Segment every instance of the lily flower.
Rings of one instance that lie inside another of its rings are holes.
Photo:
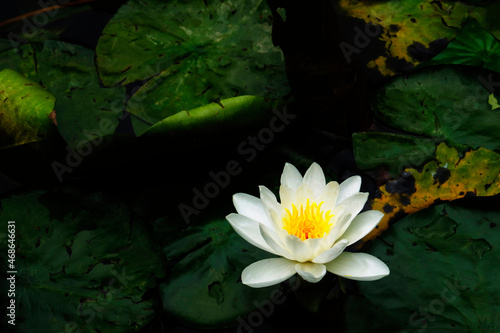
[[[254,263],[245,268],[242,273],[242,283],[255,288],[265,287],[279,283],[298,273],[304,280],[314,283],[320,281],[328,271],[348,279],[363,281],[377,280],[389,274],[389,267],[379,259],[369,254],[359,253],[343,252],[346,247],[358,241],[372,230],[383,216],[382,212],[374,210],[367,211],[360,214],[368,198],[368,193],[360,193],[361,177],[355,176],[349,178],[340,184],[334,181],[327,184],[323,171],[317,163],[313,163],[303,177],[292,164],[286,163],[281,178],[281,184],[279,192],[281,204],[276,197],[266,186],[260,186],[260,198],[239,192],[232,197],[237,213],[230,213],[226,218],[238,234],[251,244],[279,257],[261,260]]]

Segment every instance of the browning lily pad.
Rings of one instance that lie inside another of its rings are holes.
[[[377,227],[361,241],[366,242],[378,236],[387,229],[389,225],[404,216],[428,207],[439,201],[449,201],[471,196],[492,196],[500,193],[500,154],[484,148],[468,151],[461,159],[456,149],[448,147],[442,143],[436,149],[436,159],[424,165],[420,171],[416,169],[406,169],[400,178],[389,182],[381,187],[380,192],[371,203],[371,208],[385,212],[384,216]]]

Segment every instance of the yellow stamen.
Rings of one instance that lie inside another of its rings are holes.
[[[285,209],[286,213],[283,219],[283,227],[290,235],[294,235],[298,237],[302,240],[305,240],[311,238],[320,238],[330,231],[331,225],[329,222],[333,215],[330,210],[322,213],[321,207],[324,202],[320,202],[319,205],[314,201],[311,205],[308,198],[305,208],[301,204],[300,210],[292,203],[292,213],[289,209]]]

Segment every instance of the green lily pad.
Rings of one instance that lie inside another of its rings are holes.
[[[156,285],[157,278],[161,278],[164,273],[162,258],[155,249],[141,224],[121,202],[98,193],[87,194],[68,190],[66,191],[36,192],[3,199],[1,203],[0,220],[5,221],[15,221],[15,242],[16,256],[14,261],[3,260],[1,266],[2,272],[15,271],[16,291],[15,299],[16,309],[16,329],[23,332],[131,332],[136,331],[151,321],[155,314],[154,306],[159,300],[144,297],[145,292]],[[8,237],[4,232],[0,242],[1,248],[7,251]],[[3,290],[8,290],[5,277],[1,282]]]
[[[235,0],[223,1],[219,0],[190,2],[178,1],[163,2],[156,0],[145,2],[132,0],[122,7],[105,28],[96,48],[99,73],[103,83],[108,86],[123,85],[137,81],[147,82],[132,96],[127,105],[127,111],[135,115],[133,124],[136,135],[141,135],[145,130],[141,124],[152,125],[180,111],[189,110],[224,99],[242,95],[252,95],[270,98],[280,98],[287,94],[289,90],[281,51],[271,43],[271,13],[264,0],[240,1]]]
[[[110,88],[104,88],[100,86],[98,75],[95,68],[94,54],[92,50],[76,45],[55,41],[46,41],[42,50],[37,53],[38,74],[44,85],[57,97],[56,109],[58,128],[61,135],[72,149],[76,149],[93,140],[100,142],[104,136],[113,134],[119,122],[119,118],[123,115],[125,99],[125,88],[120,87]]]
[[[500,73],[500,42],[492,35],[487,31],[475,20],[470,20],[462,29],[456,38],[448,44],[446,49],[425,64],[427,65],[444,64],[450,64],[465,65],[483,67]]]
[[[375,98],[373,104],[375,114],[387,124],[391,126],[408,132],[427,136],[437,141],[446,141],[450,144],[461,147],[466,147],[496,149],[500,149],[500,112],[492,111],[488,100],[490,93],[479,78],[498,80],[491,76],[491,72],[482,70],[475,67],[453,66],[434,66],[413,72],[405,76],[398,77],[380,89]]]
[[[269,110],[271,110],[275,104],[274,102],[257,96],[241,96],[222,100],[218,103],[213,103],[206,105],[187,111],[181,111],[157,123],[146,131],[143,136],[146,137],[156,137],[161,136],[170,137],[181,133],[192,136],[195,133],[220,130],[229,126],[237,127],[252,123],[264,118],[264,116],[270,114]]]
[[[55,98],[51,93],[45,90],[37,83],[26,78],[20,74],[10,69],[5,69],[0,72],[0,148],[15,146],[37,141],[48,137],[55,127],[49,116],[54,109]]]
[[[435,206],[411,215],[396,223],[381,238],[374,241],[365,251],[382,259],[391,269],[390,275],[378,281],[358,283],[360,295],[353,295],[349,297],[346,310],[347,332],[498,332],[500,328],[500,288],[497,282],[500,269],[496,264],[500,259],[500,249],[496,246],[500,240],[498,198],[476,200],[471,203],[459,202]]]
[[[401,174],[404,168],[410,166],[419,166],[428,160],[434,157],[434,153],[436,148],[436,144],[432,139],[408,135],[378,132],[364,132],[353,134],[353,148],[357,166],[362,170],[368,170],[380,167],[386,167],[392,177]]]
[[[5,69],[9,69],[14,70],[20,73],[27,78],[39,83],[39,79],[36,72],[35,57],[35,52],[30,44],[26,44],[16,48],[12,48],[0,53],[0,70]]]
[[[271,257],[269,253],[262,251],[251,245],[241,238],[224,218],[212,218],[204,226],[191,226],[186,230],[177,233],[164,249],[168,260],[179,260],[172,269],[166,282],[161,285],[161,293],[164,310],[185,325],[196,328],[209,329],[234,326],[238,323],[237,318],[245,322],[246,314],[253,310],[262,301],[269,300],[273,291],[277,287],[261,288],[255,289],[242,284],[240,278],[242,270],[250,264],[258,260]]]

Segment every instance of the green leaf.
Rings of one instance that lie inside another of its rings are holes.
[[[156,137],[160,136],[169,137],[179,134],[183,134],[192,136],[204,132],[221,130],[230,126],[234,127],[243,126],[249,123],[253,123],[267,115],[274,105],[273,101],[269,101],[263,98],[254,96],[241,96],[222,100],[218,103],[213,103],[206,105],[187,111],[181,111],[157,123],[145,132],[144,137]]]
[[[412,166],[419,166],[429,159],[433,158],[436,147],[435,142],[431,139],[408,135],[378,132],[364,132],[353,134],[353,148],[357,166],[362,170],[368,170],[380,167],[386,167],[392,177],[400,174],[405,167]]]
[[[490,94],[488,100],[488,102],[491,106],[491,110],[494,110],[500,108],[500,105],[499,105],[497,100],[494,95],[495,94]]]
[[[264,0],[240,1],[233,0],[225,1],[218,0],[189,2],[183,1],[171,1],[166,4],[157,0],[146,2],[132,0],[122,7],[105,28],[96,48],[98,69],[103,83],[108,86],[148,80],[129,100],[126,110],[135,115],[133,125],[137,136],[144,132],[144,124],[151,125],[180,111],[193,109],[217,101],[241,95],[254,95],[269,98],[280,98],[289,92],[288,83],[284,69],[283,57],[279,49],[271,43],[271,13]]]
[[[252,288],[242,284],[240,280],[241,272],[245,267],[258,260],[271,257],[271,255],[249,244],[238,235],[224,218],[210,218],[204,226],[192,226],[174,236],[164,249],[168,260],[179,260],[172,269],[167,282],[161,285],[161,292],[164,309],[182,323],[188,326],[203,329],[211,329],[231,326],[237,324],[237,318],[244,319],[246,314],[255,308],[255,303],[259,303],[263,300],[269,300],[272,288]]]
[[[83,47],[56,41],[46,41],[42,50],[37,53],[38,73],[45,86],[57,97],[56,108],[58,128],[61,135],[71,147],[75,149],[92,140],[100,140],[104,136],[113,134],[119,122],[119,118],[123,115],[125,99],[125,88],[120,87],[110,88],[104,88],[100,86],[99,79],[95,67],[93,51]]]
[[[492,111],[488,102],[489,92],[483,83],[492,78],[490,72],[476,68],[453,66],[433,67],[425,68],[397,78],[381,88],[374,99],[373,107],[377,116],[390,126],[412,133],[428,136],[437,141],[447,140],[448,144],[476,148],[481,146],[490,149],[500,149],[500,113]]]
[[[15,221],[15,233],[16,257],[14,269],[7,267],[8,261],[3,259],[0,265],[3,272],[16,270],[16,328],[23,332],[134,332],[148,323],[155,316],[154,306],[159,300],[144,297],[145,292],[156,285],[156,280],[164,275],[162,256],[156,251],[140,221],[133,216],[123,203],[99,193],[88,193],[66,190],[67,191],[36,192],[3,199],[1,203],[0,220],[5,221]],[[7,252],[7,234],[3,232],[0,242],[1,248]],[[5,277],[1,282],[3,290],[8,290]]]
[[[37,141],[48,137],[55,128],[49,116],[54,109],[55,98],[51,93],[45,90],[36,83],[26,78],[20,74],[10,69],[5,69],[0,72],[0,148],[15,146]]]
[[[462,29],[456,38],[448,44],[447,48],[440,53],[424,65],[449,64],[465,65],[483,67],[500,73],[500,42],[492,35],[488,32],[475,20],[470,20]]]
[[[496,264],[500,259],[500,249],[496,246],[500,241],[500,235],[497,222],[500,218],[500,211],[498,207],[498,197],[490,200],[476,200],[468,204],[464,201],[432,207],[409,216],[395,224],[381,238],[374,241],[371,246],[364,250],[384,261],[391,270],[390,275],[378,281],[357,283],[361,296],[350,296],[346,310],[347,332],[492,332],[498,332],[500,328],[500,290],[497,280],[500,273],[500,267]]]
[[[35,59],[35,52],[31,44],[25,44],[17,48],[13,48],[0,53],[0,70],[5,69],[9,69],[14,70],[20,73],[27,78],[32,80],[38,82],[39,80],[36,70]]]

